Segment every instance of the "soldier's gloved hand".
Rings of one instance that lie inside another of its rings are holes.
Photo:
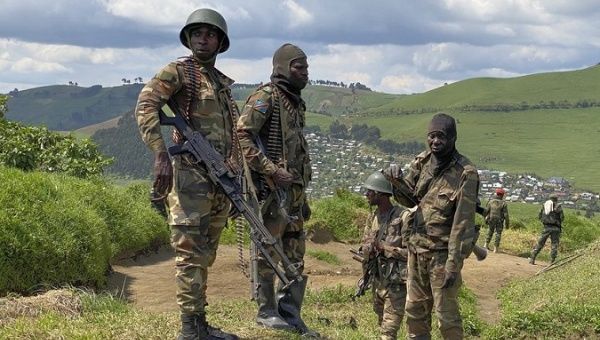
[[[277,186],[285,187],[289,187],[292,182],[293,178],[293,175],[283,168],[278,168],[275,173],[274,172],[272,176],[273,180]]]
[[[401,167],[398,165],[394,164],[389,167],[381,171],[385,178],[389,180],[397,180],[402,178],[403,174]]]
[[[163,196],[166,196],[170,190],[172,185],[173,175],[173,171],[171,163],[169,156],[167,152],[160,152],[155,154],[154,169],[154,173],[155,179],[153,185],[153,187],[156,193]]]
[[[458,274],[455,272],[450,272],[446,270],[445,273],[444,280],[441,288],[443,289],[452,287],[456,281],[457,279]]]

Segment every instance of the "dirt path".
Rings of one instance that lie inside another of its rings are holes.
[[[150,311],[160,312],[177,310],[175,299],[175,276],[173,253],[170,247],[165,246],[155,254],[124,260],[113,266],[114,272],[109,279],[109,288],[127,298],[140,308]],[[497,291],[512,279],[531,276],[541,269],[541,265],[530,266],[526,259],[500,253],[490,253],[486,260],[479,262],[471,258],[466,260],[462,273],[465,285],[471,289],[478,298],[480,315],[483,320],[492,323],[499,319],[499,303],[496,297]],[[308,284],[311,290],[339,284],[354,285],[361,274],[360,264],[353,260],[348,250],[351,246],[335,242],[320,244],[310,242],[306,245],[308,250],[320,250],[335,254],[341,261],[341,265],[335,266],[315,259],[307,255],[305,272],[310,276]],[[249,283],[238,267],[238,249],[234,246],[220,246],[216,262],[209,271],[208,294],[209,300],[224,299],[235,297],[249,297]],[[246,251],[244,255],[248,259]]]

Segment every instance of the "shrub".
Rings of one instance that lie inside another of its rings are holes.
[[[35,127],[29,127],[13,122],[0,119],[0,164],[21,169],[26,171],[37,170],[49,172],[62,172],[74,176],[85,178],[102,173],[104,167],[110,163],[109,159],[101,155],[94,143],[89,140],[77,141],[74,136],[70,135],[65,136],[58,133],[49,131],[45,128]]]
[[[306,227],[309,230],[317,226],[326,230],[330,231],[336,240],[341,241],[355,242],[359,240],[362,235],[362,231],[364,227],[369,214],[368,204],[362,196],[338,188],[334,197],[320,199],[311,203],[311,208],[313,212],[311,220],[308,221]]]
[[[3,208],[0,213],[0,296],[10,291],[29,294],[41,285],[57,286],[67,284],[101,286],[105,283],[105,276],[111,258],[126,250],[134,252],[145,248],[154,243],[165,242],[168,238],[168,231],[162,218],[150,208],[146,195],[143,200],[135,195],[136,189],[129,190],[112,186],[100,180],[90,181],[67,176],[33,172],[25,173],[19,170],[0,167],[0,179],[5,189],[0,192],[0,204]]]

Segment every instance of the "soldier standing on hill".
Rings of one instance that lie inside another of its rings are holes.
[[[547,241],[549,236],[551,240],[551,263],[555,262],[558,251],[559,242],[562,229],[562,224],[564,217],[562,207],[558,202],[558,196],[555,194],[550,194],[549,199],[545,202],[540,211],[538,217],[543,224],[544,227],[535,247],[533,248],[532,253],[529,259],[529,264],[535,264],[535,259]]]
[[[279,240],[285,253],[291,262],[297,264],[299,273],[304,270],[305,236],[303,228],[304,223],[310,216],[310,210],[307,203],[305,190],[311,178],[311,167],[307,142],[303,134],[305,122],[305,104],[301,96],[301,90],[308,84],[308,68],[307,57],[301,49],[291,44],[284,44],[274,52],[271,82],[259,87],[247,100],[237,125],[238,132],[245,157],[250,168],[254,173],[254,182],[262,205],[261,212],[266,226],[274,237]],[[280,286],[275,294],[274,281],[274,272],[263,258],[258,257],[258,311],[256,322],[265,327],[279,329],[294,329],[303,335],[318,336],[316,332],[309,329],[301,318],[301,308],[306,288],[307,276],[303,275],[304,280],[293,284],[287,291],[282,291]]]
[[[214,262],[221,232],[225,226],[231,205],[224,192],[209,180],[205,166],[197,163],[187,154],[173,156],[171,160],[165,146],[159,123],[159,110],[168,101],[173,105],[177,105],[192,128],[205,136],[216,150],[225,156],[233,172],[241,175],[244,160],[235,130],[237,108],[231,96],[229,86],[234,82],[214,67],[217,54],[227,51],[229,44],[226,22],[220,14],[210,9],[199,9],[191,13],[180,33],[180,42],[192,51],[192,55],[170,63],[157,73],[141,91],[135,112],[143,141],[155,154],[154,171],[155,179],[153,187],[156,193],[167,197],[168,222],[171,227],[171,243],[176,252],[177,301],[180,308],[182,326],[178,340],[199,339],[237,339],[236,335],[228,334],[207,324],[205,311],[208,268]],[[175,130],[172,137],[175,143],[182,143],[182,136]]]
[[[365,194],[370,206],[377,207],[369,219],[369,223],[365,229],[361,250],[364,257],[365,264],[374,260],[376,264],[372,283],[373,291],[373,309],[378,317],[382,340],[397,339],[397,333],[401,325],[406,299],[407,257],[407,249],[401,238],[402,218],[408,212],[399,206],[391,204],[392,184],[378,171],[369,176],[363,186],[367,190]]]
[[[433,116],[428,129],[427,140],[430,150],[420,154],[412,161],[406,174],[395,165],[383,171],[394,187],[394,198],[403,205],[415,208],[413,223],[409,223],[408,258],[408,286],[406,310],[408,337],[412,339],[430,339],[431,325],[431,311],[435,310],[443,339],[463,339],[463,331],[457,296],[462,282],[461,273],[464,257],[469,255],[468,248],[475,234],[475,216],[479,183],[477,171],[473,164],[456,150],[455,143],[457,136],[455,119],[443,113],[439,113]]]
[[[501,235],[504,227],[509,228],[509,217],[507,204],[503,199],[505,191],[501,188],[495,190],[495,196],[488,201],[484,214],[486,223],[488,224],[489,230],[484,246],[486,249],[492,238],[494,232],[496,232],[495,245],[493,251],[496,252],[499,250],[499,246],[501,239]]]

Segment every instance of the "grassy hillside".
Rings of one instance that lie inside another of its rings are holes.
[[[44,125],[53,130],[74,130],[89,125],[106,121],[134,108],[139,93],[143,85],[139,83],[125,86],[103,88],[100,84],[87,88],[75,86],[59,85],[43,87],[20,91],[8,100],[8,108],[7,119],[20,121],[32,125]]]
[[[558,176],[567,178],[578,187],[600,191],[600,184],[594,171],[589,170],[600,168],[600,148],[594,143],[590,142],[586,137],[598,135],[600,123],[600,108],[589,108],[585,109],[553,110],[540,110],[509,112],[479,112],[451,113],[458,121],[458,136],[457,145],[460,151],[466,155],[479,167],[519,173],[535,173],[543,177]],[[349,123],[364,123],[380,127],[382,134],[382,138],[395,140],[399,142],[413,139],[425,141],[426,128],[432,114],[407,115],[353,118]]]
[[[600,243],[595,243],[585,250],[581,252],[581,256],[568,263],[528,280],[524,280],[512,284],[501,292],[502,318],[500,323],[484,332],[483,338],[492,339],[597,339],[600,331],[600,296],[597,292],[600,288],[600,282],[597,278],[597,274],[600,269]]]
[[[486,105],[503,103],[518,104],[524,102],[531,104],[542,102],[548,103],[553,102],[558,103],[565,100],[572,103],[585,99],[600,101],[599,86],[597,80],[600,76],[600,65],[584,69],[572,71],[535,74],[512,78],[476,78],[464,80],[429,91],[421,94],[399,97],[392,101],[378,107],[366,111],[373,114],[395,112],[401,109],[409,110],[422,108],[443,109],[459,108],[469,105]]]

